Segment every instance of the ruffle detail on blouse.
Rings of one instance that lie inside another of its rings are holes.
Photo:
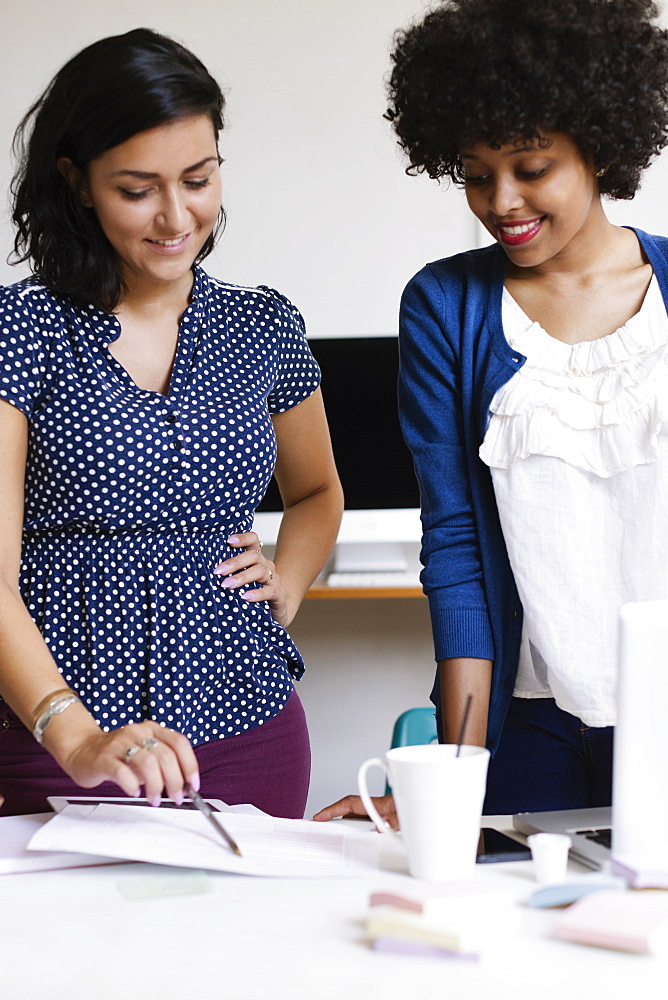
[[[657,459],[657,439],[664,425],[668,426],[668,317],[655,277],[640,311],[613,334],[600,339],[569,345],[550,337],[538,323],[531,322],[508,294],[504,291],[504,326],[512,328],[506,336],[512,348],[527,356],[524,366],[496,393],[491,405],[491,419],[479,453],[483,462],[493,468],[506,468],[532,455],[551,456],[605,479],[638,465],[651,463]]]

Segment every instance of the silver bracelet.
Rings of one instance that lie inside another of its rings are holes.
[[[39,744],[43,744],[43,739],[44,733],[52,718],[66,710],[69,706],[80,701],[79,697],[72,693],[54,697],[37,719],[32,734],[35,739]]]

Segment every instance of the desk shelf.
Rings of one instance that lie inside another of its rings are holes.
[[[336,600],[369,599],[420,598],[424,596],[421,587],[333,587],[316,583],[311,588],[304,597],[308,600]]]

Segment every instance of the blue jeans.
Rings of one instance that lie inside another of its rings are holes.
[[[587,726],[578,718],[558,708],[553,699],[531,699],[513,698],[505,723],[497,753],[490,761],[484,812],[488,815],[611,805],[613,727],[596,728]]]

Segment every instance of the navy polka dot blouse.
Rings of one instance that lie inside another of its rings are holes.
[[[105,730],[149,718],[184,733],[194,745],[251,730],[279,712],[292,692],[292,678],[301,676],[304,663],[286,631],[274,621],[266,603],[248,603],[234,590],[225,589],[212,569],[234,553],[225,540],[232,534],[249,530],[274,469],[276,446],[270,415],[292,408],[318,388],[320,373],[307,345],[301,316],[285,298],[267,287],[244,288],[215,281],[197,267],[191,304],[184,313],[168,395],[140,389],[107,349],[121,332],[116,317],[93,308],[75,309],[30,280],[2,289],[0,296],[0,395],[23,411],[29,419],[21,587],[24,600],[64,676]]]

